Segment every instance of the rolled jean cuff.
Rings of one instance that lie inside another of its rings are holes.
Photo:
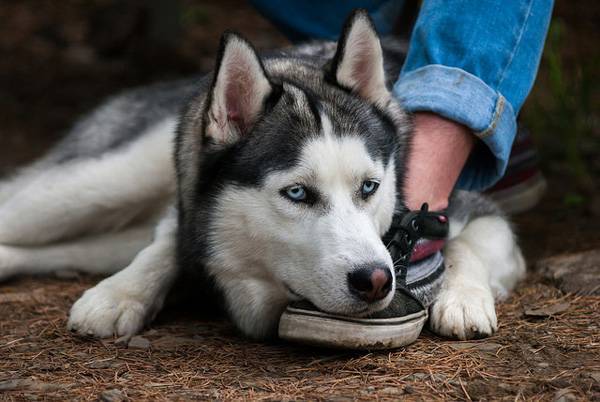
[[[491,88],[477,77],[461,69],[439,65],[428,65],[404,74],[394,85],[393,92],[407,111],[414,112],[425,111],[434,113],[467,126],[483,142],[476,145],[459,178],[456,187],[468,190],[483,190],[491,186],[501,178],[506,169],[511,148],[516,132],[516,117],[511,104],[498,92]]]

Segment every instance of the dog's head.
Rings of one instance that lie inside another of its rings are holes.
[[[406,134],[410,128],[406,117],[386,87],[380,41],[367,14],[359,10],[349,18],[333,58],[326,63],[285,58],[260,59],[250,44],[235,34],[225,34],[213,79],[207,96],[189,106],[180,125],[177,156],[182,227],[187,227],[188,248],[194,240],[203,244],[203,262],[220,283],[248,280],[262,281],[276,287],[290,299],[305,298],[324,311],[357,316],[385,308],[391,300],[395,285],[393,261],[380,238],[390,226],[394,210],[403,207],[398,204],[403,161],[402,156]]]

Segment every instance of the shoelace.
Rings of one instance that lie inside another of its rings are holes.
[[[403,214],[394,215],[391,226],[387,233],[383,236],[383,240],[387,247],[394,261],[394,266],[398,280],[403,284],[406,282],[407,269],[411,259],[412,252],[417,241],[423,238],[433,240],[443,240],[448,236],[449,226],[447,215],[443,212],[428,212],[428,203],[423,203],[419,211],[409,211]]]

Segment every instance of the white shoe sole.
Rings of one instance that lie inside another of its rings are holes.
[[[279,325],[279,337],[286,340],[325,347],[335,348],[368,350],[389,349],[408,345],[417,339],[428,317],[427,310],[401,317],[380,319],[358,318],[330,315],[322,312],[288,307],[281,317]]]

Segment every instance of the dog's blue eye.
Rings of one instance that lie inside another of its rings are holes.
[[[362,185],[361,192],[363,199],[365,199],[375,193],[379,186],[379,182],[372,180],[365,180]]]
[[[307,193],[306,195],[306,190],[303,186],[299,185],[296,185],[289,187],[285,190],[285,194],[290,200],[298,202],[306,199]]]

